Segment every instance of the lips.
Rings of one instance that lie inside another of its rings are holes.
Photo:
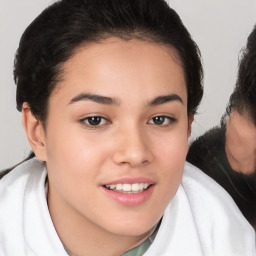
[[[146,178],[139,178],[135,179],[129,178],[125,178],[110,182],[109,183],[102,186],[105,195],[112,199],[118,203],[119,203],[126,206],[136,206],[142,204],[148,200],[152,194],[154,190],[155,185],[153,181]]]

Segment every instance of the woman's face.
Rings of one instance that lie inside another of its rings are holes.
[[[117,235],[132,236],[141,235],[150,230],[160,219],[166,207],[175,194],[181,181],[185,159],[188,150],[189,124],[187,112],[187,95],[184,74],[180,63],[174,51],[169,47],[152,43],[135,40],[126,41],[114,38],[110,38],[102,42],[81,47],[64,65],[63,69],[64,73],[63,78],[51,95],[49,101],[49,108],[44,141],[44,148],[45,156],[42,160],[46,161],[49,180],[49,189],[48,200],[50,211],[53,216],[57,216],[85,227]]]

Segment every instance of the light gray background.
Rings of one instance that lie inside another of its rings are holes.
[[[205,73],[205,94],[200,109],[193,126],[193,131],[191,139],[193,139],[208,129],[218,124],[220,118],[225,110],[226,104],[235,84],[239,51],[246,44],[246,39],[256,22],[256,0],[169,0],[170,6],[176,10],[201,50]],[[15,107],[15,85],[12,77],[13,61],[15,52],[18,46],[19,39],[23,31],[30,23],[47,5],[54,1],[44,0],[0,0],[0,170],[11,166],[24,158],[30,150],[21,123],[21,116]]]

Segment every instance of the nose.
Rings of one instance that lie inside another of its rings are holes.
[[[149,144],[150,144],[145,133],[138,127],[132,127],[134,128],[129,127],[129,129],[121,130],[117,140],[115,151],[113,155],[113,160],[116,164],[121,165],[125,164],[130,166],[135,167],[146,164],[152,161],[153,158],[152,149]]]

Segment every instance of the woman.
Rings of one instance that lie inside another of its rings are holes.
[[[36,158],[26,161],[4,176],[1,180],[0,200],[1,238],[0,253],[6,255],[188,255],[253,255],[255,251],[254,233],[233,202],[217,184],[185,163],[193,116],[202,97],[202,70],[198,49],[178,16],[164,1],[132,0],[123,1],[115,0],[63,0],[54,4],[43,12],[27,29],[22,37],[15,62],[15,79],[17,86],[17,108],[22,111],[23,125]],[[218,193],[221,199],[214,195]]]

